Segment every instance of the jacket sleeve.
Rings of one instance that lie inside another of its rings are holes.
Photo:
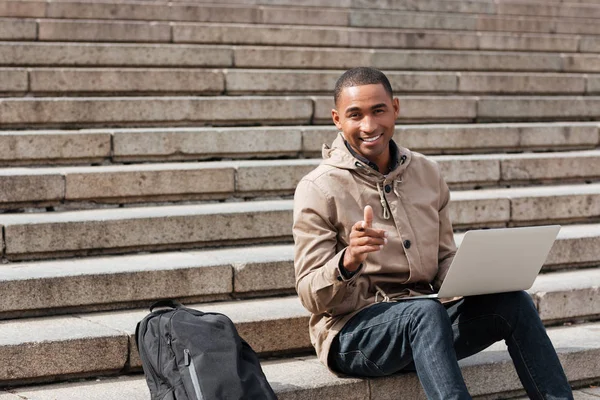
[[[440,191],[439,224],[439,236],[438,259],[438,272],[433,282],[433,286],[436,291],[438,291],[446,275],[451,264],[457,249],[455,243],[452,225],[449,214],[450,196],[450,192],[446,183],[440,173],[439,181]]]
[[[307,180],[302,180],[297,187],[294,199],[293,230],[294,240],[294,260],[296,284],[296,289],[302,303],[307,310],[314,314],[334,313],[333,309],[341,303],[348,289],[348,283],[354,281],[360,274],[360,270],[349,279],[345,279],[339,271],[340,260],[346,248],[338,249],[338,233],[332,220],[336,212],[334,202],[314,182]]]

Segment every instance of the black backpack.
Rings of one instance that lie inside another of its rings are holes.
[[[256,353],[239,335],[233,323],[227,316],[217,313],[206,313],[185,307],[174,301],[166,300],[157,302],[150,307],[151,313],[138,323],[136,329],[136,343],[151,396],[151,400],[232,400],[277,399],[262,370]],[[155,311],[158,307],[170,307]]]

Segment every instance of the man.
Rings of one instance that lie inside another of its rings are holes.
[[[334,95],[333,121],[340,131],[331,148],[324,146],[322,164],[302,179],[296,190],[294,205],[294,223],[296,288],[302,303],[311,312],[310,327],[311,339],[320,360],[333,371],[356,376],[374,377],[392,374],[404,370],[416,370],[428,399],[470,399],[457,360],[479,352],[494,342],[504,339],[526,391],[531,399],[572,399],[572,393],[559,361],[531,300],[525,291],[464,298],[444,303],[431,299],[394,302],[394,298],[431,293],[439,289],[456,251],[448,209],[449,191],[436,163],[395,143],[392,138],[400,106],[385,75],[373,68],[355,68],[344,73],[337,82]]]

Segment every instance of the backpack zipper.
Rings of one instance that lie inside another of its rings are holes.
[[[184,348],[184,365],[187,366],[191,377],[192,385],[193,385],[197,400],[204,400],[204,397],[202,395],[195,367],[189,350]]]

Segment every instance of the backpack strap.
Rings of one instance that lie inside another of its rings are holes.
[[[167,307],[171,308],[176,309],[183,307],[184,306],[180,303],[174,300],[170,299],[163,299],[165,300],[160,300],[156,302],[150,306],[150,313],[151,311],[152,313],[155,308],[163,307]]]

